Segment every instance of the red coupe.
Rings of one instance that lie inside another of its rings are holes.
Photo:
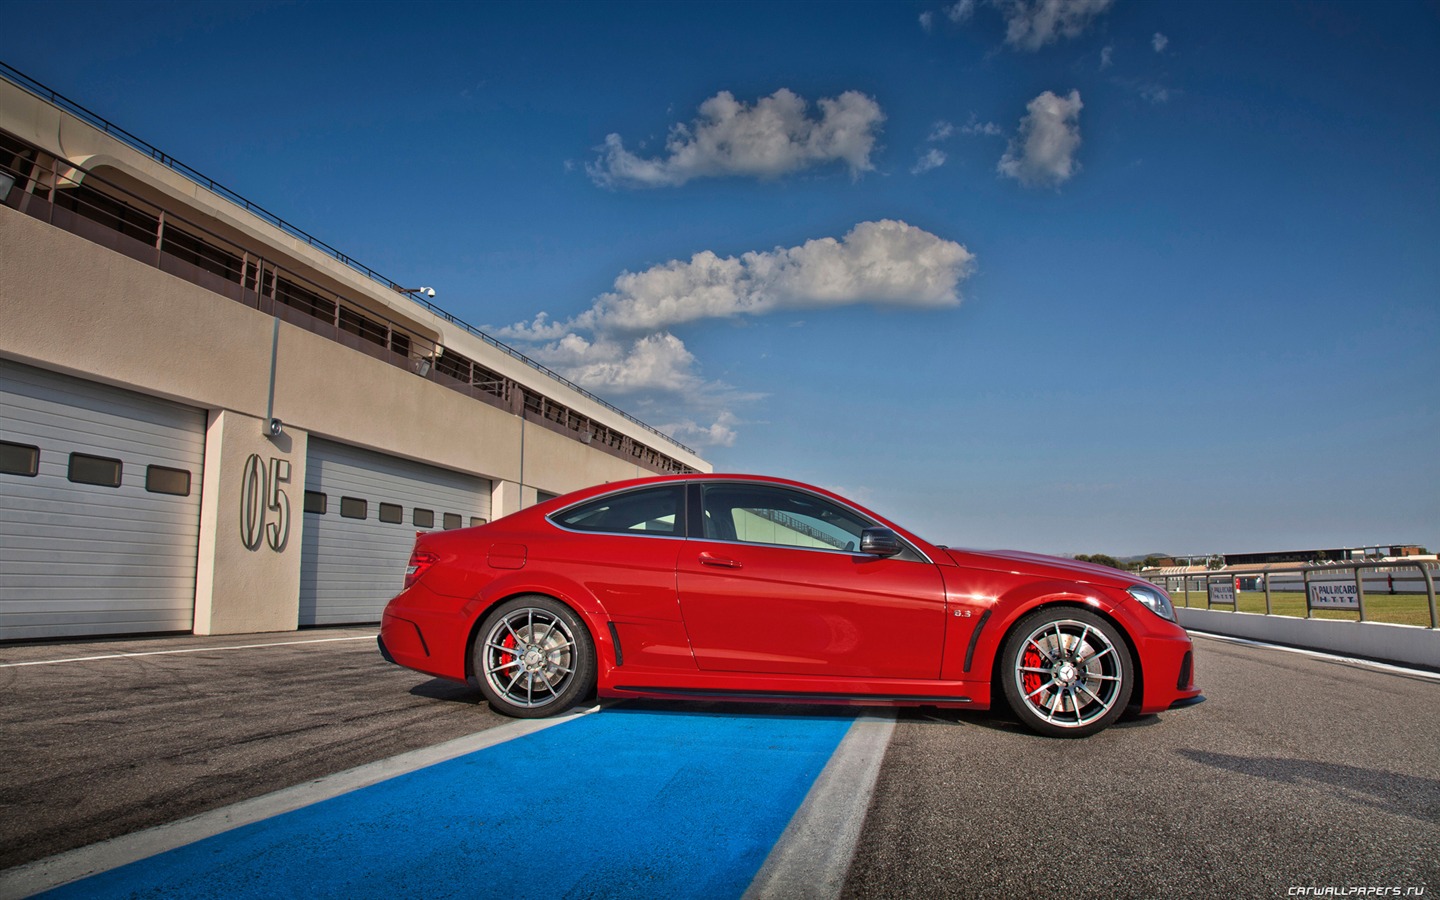
[[[1084,736],[1110,725],[1128,709],[1144,714],[1197,702],[1191,643],[1164,590],[1120,570],[1034,554],[961,550],[934,545],[830,491],[771,477],[687,474],[607,484],[568,494],[476,528],[418,534],[403,590],[384,611],[379,642],[386,660],[435,676],[476,683],[496,710],[515,717],[557,714],[596,692],[603,697],[693,698],[988,708],[1001,694],[1024,724],[1045,735]]]

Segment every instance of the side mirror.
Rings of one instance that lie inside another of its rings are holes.
[[[882,557],[891,557],[899,554],[902,550],[903,546],[897,534],[891,529],[879,527],[870,527],[863,530],[861,536],[860,549],[861,553]]]

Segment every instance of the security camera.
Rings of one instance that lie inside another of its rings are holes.
[[[421,289],[421,293],[433,299],[436,295],[436,290],[432,287],[425,287]]]
[[[279,418],[270,418],[268,425],[268,432],[271,437],[278,437],[282,435],[284,431],[284,424]]]

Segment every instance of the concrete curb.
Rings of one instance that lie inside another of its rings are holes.
[[[1217,610],[1178,607],[1176,611],[1181,625],[1198,631],[1326,651],[1363,658],[1440,669],[1440,631],[1416,626],[1381,623],[1299,618]]]
[[[895,718],[892,712],[871,712],[858,717],[822,771],[741,900],[833,900],[841,895],[848,870],[854,855],[874,787],[895,726]]]

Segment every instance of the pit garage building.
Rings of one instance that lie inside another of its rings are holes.
[[[300,626],[376,622],[385,602],[398,591],[416,531],[476,525],[582,486],[643,475],[711,470],[697,453],[434,306],[424,294],[395,283],[80,107],[0,63],[0,542],[0,641],[178,631],[206,634],[293,630]]]

